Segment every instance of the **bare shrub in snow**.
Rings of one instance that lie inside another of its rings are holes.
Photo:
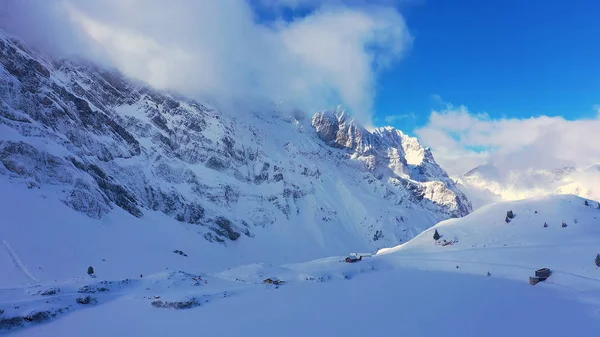
[[[187,257],[187,254],[180,250],[174,250],[173,252],[182,256]]]
[[[30,322],[39,323],[47,320],[50,319],[51,315],[49,311],[38,311],[40,312],[31,313],[33,314],[23,316],[23,319],[28,322]]]
[[[61,290],[58,288],[51,288],[46,290],[38,293],[40,294],[38,295],[44,296],[48,296],[57,294]]]
[[[92,304],[96,302],[96,299],[91,297],[92,296],[88,296],[84,297],[78,297],[76,300],[77,303],[80,304],[84,305],[88,304]]]
[[[456,237],[455,236],[453,240],[448,240],[444,239],[441,241],[436,241],[436,245],[444,246],[448,246],[453,245],[456,243],[458,243],[458,238]]]
[[[185,309],[194,308],[192,307],[200,306],[200,302],[199,302],[194,298],[192,298],[186,301],[167,301],[157,300],[152,302],[151,305],[156,308],[164,308],[181,309]]]
[[[7,330],[23,325],[24,319],[23,321],[23,317],[17,316],[16,317],[6,318],[0,319],[0,330],[6,329]]]

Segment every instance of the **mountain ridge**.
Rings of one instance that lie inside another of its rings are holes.
[[[230,244],[243,237],[253,238],[258,229],[292,225],[302,227],[317,247],[357,248],[366,249],[403,242],[442,219],[467,215],[471,209],[470,203],[433,159],[429,152],[400,132],[393,138],[384,136],[395,132],[390,128],[371,133],[356,123],[344,109],[318,111],[312,118],[288,116],[276,110],[230,114],[177,94],[158,90],[128,79],[116,71],[81,62],[45,58],[27,48],[17,40],[0,37],[0,131],[0,175],[8,177],[13,183],[36,189],[93,219],[101,220],[117,207],[140,219],[150,212],[160,212],[182,223],[197,225],[195,231],[209,242]],[[327,125],[336,130],[336,144],[327,143]],[[412,152],[420,161],[406,162],[406,151]]]

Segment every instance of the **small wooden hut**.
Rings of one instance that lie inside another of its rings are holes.
[[[552,271],[548,268],[543,268],[535,271],[535,276],[531,277],[529,277],[529,282],[532,286],[542,281],[545,281],[552,273]]]
[[[279,285],[284,283],[286,282],[275,277],[271,277],[264,280],[263,283],[268,284],[272,284]]]

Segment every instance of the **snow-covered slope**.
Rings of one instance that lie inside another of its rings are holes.
[[[444,221],[405,244],[389,249],[355,263],[345,263],[343,255],[306,262],[279,265],[263,262],[231,267],[219,272],[209,273],[193,266],[203,260],[202,256],[190,253],[188,269],[169,268],[138,276],[137,271],[123,270],[107,275],[101,264],[96,267],[98,278],[83,276],[62,280],[51,280],[15,287],[0,289],[0,332],[11,331],[17,336],[77,336],[84,328],[88,336],[124,335],[169,336],[197,332],[207,335],[232,336],[246,335],[275,336],[337,335],[350,336],[386,336],[400,333],[412,336],[439,335],[460,337],[479,336],[596,336],[600,325],[600,272],[594,262],[600,236],[600,209],[584,205],[585,200],[572,196],[555,196],[542,198],[501,203],[484,207],[463,218]],[[534,286],[529,285],[528,278],[540,267],[548,267],[554,272],[547,280]],[[284,285],[264,284],[266,278],[284,280]],[[432,237],[436,228],[442,236],[436,245]],[[508,209],[516,215],[508,224],[505,220]],[[51,269],[62,262],[49,260],[47,267]],[[144,250],[142,242],[131,244]],[[442,247],[444,241],[453,243]]]
[[[527,169],[523,170],[507,169],[500,168],[496,164],[486,162],[469,171],[462,176],[458,178],[461,188],[473,203],[475,208],[500,200],[516,200],[552,194],[572,194],[595,200],[600,200],[600,172],[597,165],[585,168],[565,167],[551,170],[537,169]]]
[[[600,252],[600,209],[598,203],[571,195],[556,195],[508,202],[502,202],[482,207],[464,218],[446,220],[423,232],[406,244],[380,250],[377,254],[404,266],[408,265],[426,269],[443,270],[486,275],[488,271],[495,276],[527,282],[534,270],[545,267],[551,268],[554,272],[548,283],[581,289],[600,288],[600,272],[595,263],[595,258]],[[506,220],[508,211],[513,211],[514,218]],[[433,237],[436,230],[441,237],[436,241]]]
[[[318,112],[312,119],[302,114],[290,116],[275,110],[220,111],[209,105],[171,93],[159,91],[124,77],[120,73],[83,62],[49,59],[30,50],[16,39],[0,36],[0,194],[3,220],[0,224],[0,240],[6,240],[18,254],[34,279],[44,280],[71,276],[80,272],[82,265],[76,265],[73,253],[86,257],[85,264],[100,263],[102,258],[128,256],[129,262],[108,268],[132,268],[144,273],[166,265],[161,261],[178,258],[171,252],[178,249],[245,262],[266,259],[279,263],[346,253],[350,250],[371,250],[404,242],[441,220],[466,215],[471,209],[470,203],[418,142],[391,128],[368,132],[342,109]],[[44,269],[48,258],[65,262],[53,270]],[[144,248],[127,248],[128,242],[144,241]],[[8,253],[1,256],[4,265],[14,265]],[[156,264],[144,261],[142,256],[151,254]],[[206,265],[220,264],[208,258]]]

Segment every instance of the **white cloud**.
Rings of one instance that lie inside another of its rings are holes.
[[[418,3],[423,0],[259,0],[258,3],[268,8],[287,8],[296,9],[321,7],[322,5],[335,6],[343,5],[346,6],[363,6],[367,5],[388,6],[392,6],[409,3]]]
[[[436,159],[447,171],[450,175],[461,180],[465,184],[464,191],[477,207],[500,199],[513,200],[545,195],[553,193],[574,194],[600,201],[600,166],[589,167],[600,162],[600,114],[595,118],[572,121],[559,117],[549,117],[545,116],[522,119],[510,118],[492,118],[486,114],[472,114],[465,106],[455,107],[449,104],[444,110],[433,111],[427,125],[415,131],[421,142],[431,147]],[[477,175],[466,178],[462,175],[484,162],[488,162],[483,168],[479,168]],[[561,169],[565,167],[577,167],[575,172],[558,174],[554,169]]]
[[[417,117],[416,116],[413,111],[413,113],[406,114],[390,115],[386,115],[384,118],[385,123],[390,124],[394,124],[403,120],[410,119],[414,119]]]
[[[484,161],[492,162],[502,171],[536,169],[553,169],[567,166],[584,167],[600,162],[600,118],[571,121],[560,117],[549,117],[545,116],[522,119],[494,119],[485,114],[472,114],[465,106],[455,107],[450,106],[441,111],[433,111],[427,125],[415,132],[424,145],[431,146],[437,161],[453,176],[459,176]]]
[[[308,15],[289,22],[278,20],[267,24],[260,23],[249,3],[242,0],[214,0],[210,1],[178,0],[109,0],[97,1],[75,0],[7,0],[2,27],[26,39],[29,43],[58,53],[79,54],[116,67],[128,75],[148,82],[156,87],[172,89],[188,94],[214,98],[221,101],[249,101],[271,100],[282,101],[289,106],[309,111],[343,104],[365,123],[370,123],[377,71],[400,58],[412,41],[403,18],[393,7],[357,7],[341,1],[323,6],[317,1],[309,2],[317,8]]]

